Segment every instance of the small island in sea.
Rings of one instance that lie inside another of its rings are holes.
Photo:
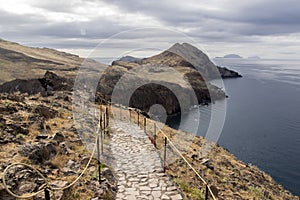
[[[135,82],[142,78],[152,81],[158,76],[168,77],[165,81],[174,85],[185,94],[188,90],[185,84],[174,78],[170,72],[152,66],[164,64],[179,71],[191,84],[196,94],[199,104],[211,101],[207,90],[208,86],[219,99],[226,98],[225,91],[212,84],[204,84],[203,76],[211,76],[209,71],[211,66],[219,70],[222,78],[242,77],[239,73],[223,67],[216,67],[203,52],[190,44],[175,44],[168,49],[157,55],[141,59],[134,59],[129,57],[115,61],[109,66],[68,53],[46,48],[33,48],[0,39],[0,63],[1,69],[0,84],[0,143],[1,155],[0,159],[1,179],[5,175],[3,171],[13,163],[18,162],[24,163],[34,167],[50,182],[52,187],[60,188],[69,184],[87,167],[84,176],[70,188],[53,193],[57,199],[65,200],[68,196],[74,199],[114,199],[127,189],[132,192],[139,191],[145,195],[159,195],[165,198],[203,199],[205,194],[202,183],[184,161],[179,159],[165,167],[165,174],[161,171],[151,171],[151,175],[139,174],[139,170],[127,178],[127,170],[134,170],[136,165],[151,162],[161,164],[160,160],[141,160],[137,163],[128,160],[121,165],[114,165],[108,162],[112,160],[117,162],[127,155],[139,150],[134,158],[138,158],[143,152],[139,146],[132,150],[133,144],[117,150],[118,145],[124,145],[125,138],[121,136],[127,131],[126,138],[130,138],[131,132],[138,128],[131,121],[123,125],[129,127],[122,132],[121,128],[116,128],[110,121],[105,130],[107,133],[104,148],[110,156],[108,160],[101,160],[101,164],[94,159],[89,162],[91,154],[86,148],[81,140],[77,126],[74,122],[72,110],[73,87],[76,76],[84,60],[90,65],[99,68],[104,67],[103,75],[98,84],[95,100],[95,107],[104,112],[107,110],[108,116],[113,121],[113,117],[109,112],[114,106],[109,106],[113,90],[119,79],[127,72],[132,72],[128,78],[130,82]],[[199,152],[204,141],[204,137],[196,136],[183,155],[186,159],[208,183],[214,195],[219,199],[297,199],[292,194],[274,181],[270,176],[253,165],[242,162],[228,151],[216,144],[209,155],[203,156]],[[130,107],[120,111],[123,117],[130,116],[132,120],[146,119],[144,126],[151,127],[155,120],[147,118],[147,112],[150,106],[158,103],[163,105],[169,115],[181,111],[175,97],[165,88],[153,85],[139,88],[133,97]],[[5,184],[0,183],[0,190],[1,198],[7,199],[15,199],[7,190],[9,185],[9,189],[21,195],[36,192],[45,182],[39,175],[19,166],[8,171],[10,175]],[[164,125],[163,130],[170,140],[175,139],[177,134],[187,134]],[[146,77],[140,77],[131,70],[142,65],[153,67],[145,68],[150,74]],[[146,136],[144,142],[155,151],[160,151],[163,146],[163,138],[157,138],[155,148]],[[196,66],[184,58],[184,55],[199,59],[199,65]],[[114,153],[122,152],[123,149],[127,152],[120,157],[113,157]],[[98,181],[98,169],[100,169],[102,177]],[[119,140],[110,140],[121,133]],[[174,52],[185,52],[182,56]],[[121,179],[120,177],[124,172],[126,176]],[[124,166],[129,166],[125,169],[117,167]],[[122,188],[124,181],[127,187]],[[42,193],[38,198],[44,198]],[[150,132],[155,129],[146,129]],[[85,127],[91,129],[96,127]],[[186,142],[183,140],[175,142]],[[140,133],[144,133],[142,128]]]
[[[237,54],[228,54],[222,57],[215,57],[218,58],[231,59],[243,59],[243,57]]]

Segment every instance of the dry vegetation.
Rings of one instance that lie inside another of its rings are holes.
[[[25,98],[20,101],[16,101],[4,94],[0,95],[0,108],[2,111],[0,117],[2,120],[0,124],[0,178],[2,178],[4,169],[11,163],[19,162],[29,164],[43,173],[46,177],[48,181],[69,184],[75,180],[85,167],[91,154],[82,144],[78,134],[74,128],[70,101],[63,100],[67,93],[59,92],[52,96],[48,97],[19,95]],[[108,199],[113,199],[113,189],[106,190],[108,185],[101,187],[98,182],[97,166],[97,162],[94,158],[91,164],[81,179],[69,189],[65,190],[63,193],[59,191],[55,193],[57,197],[64,199],[78,199],[82,200],[89,199],[99,196]],[[48,159],[41,161],[30,156],[23,155],[21,152],[26,146],[43,145],[51,144],[55,149],[56,153]],[[35,109],[42,105],[57,114],[52,118],[44,119],[47,112],[43,113],[36,113]],[[12,199],[6,192],[1,182],[0,185],[0,199]],[[15,125],[28,130],[28,133],[18,133],[17,130],[9,130]],[[58,133],[63,134],[63,139],[55,139],[54,136]],[[115,180],[109,180],[111,185],[115,184]],[[19,177],[18,172],[11,177]],[[20,188],[12,188],[17,193]],[[43,199],[42,196],[34,199]],[[48,137],[40,139],[41,136]],[[105,165],[105,170],[109,170]]]

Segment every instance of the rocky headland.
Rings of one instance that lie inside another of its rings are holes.
[[[0,45],[1,50],[0,61],[1,72],[0,81],[0,146],[0,178],[2,178],[4,169],[12,163],[17,162],[23,162],[35,167],[56,187],[62,187],[72,182],[87,164],[90,154],[86,149],[82,142],[75,126],[72,111],[72,95],[75,76],[84,59],[77,56],[45,48],[32,48],[1,40]],[[244,163],[222,148],[215,144],[211,153],[205,157],[199,154],[202,145],[205,140],[197,136],[184,154],[187,159],[207,181],[218,195],[218,199],[299,199],[274,182],[271,177],[254,166]],[[109,100],[115,85],[124,74],[130,72],[129,81],[143,79],[131,69],[141,66],[151,66],[146,69],[148,76],[142,77],[152,81],[158,75],[169,78],[164,81],[176,86],[183,91],[187,90],[186,85],[179,80],[170,79],[169,71],[161,71],[154,66],[159,65],[165,65],[180,72],[191,85],[196,92],[198,103],[210,101],[208,93],[208,86],[214,92],[218,98],[225,98],[226,94],[219,88],[203,81],[207,78],[215,79],[207,66],[214,65],[204,53],[188,44],[175,44],[174,46],[158,55],[148,58],[137,60],[116,61],[109,66],[103,66],[92,60],[86,60],[90,65],[103,67],[104,74],[100,79],[97,91],[97,96]],[[97,181],[97,161],[93,159],[84,176],[69,189],[55,193],[57,199],[116,199],[118,181],[114,173],[114,169],[104,164],[101,165],[103,176],[102,185]],[[173,181],[177,183],[186,199],[202,199],[203,193],[201,183],[189,169],[182,160],[177,160],[168,166],[167,172]],[[168,90],[157,85],[149,85],[138,89],[134,95],[139,96],[151,94],[149,102],[133,98],[131,106],[147,111],[151,104],[159,103],[163,105],[169,114],[180,111],[175,99]],[[18,168],[7,178],[10,189],[20,194],[37,191],[44,182],[36,174],[32,174],[28,169]],[[224,68],[217,67],[223,78],[240,76],[236,73]],[[16,199],[6,192],[4,185],[0,182],[0,200]],[[171,139],[180,132],[165,126],[163,130]],[[42,193],[33,199],[44,199]],[[157,142],[159,148],[162,143],[159,138]]]
[[[90,72],[94,68],[103,74],[101,77],[98,84],[96,96],[96,101],[103,98],[109,101],[116,85],[122,76],[126,73],[127,83],[157,82],[160,84],[149,84],[138,87],[132,95],[129,106],[137,108],[147,112],[152,105],[157,104],[163,105],[169,115],[174,114],[179,112],[183,112],[190,107],[181,107],[175,94],[167,87],[163,87],[160,85],[166,85],[174,88],[182,94],[186,105],[191,105],[205,103],[225,98],[226,94],[219,88],[209,83],[209,80],[217,78],[232,78],[241,77],[241,75],[229,69],[215,66],[205,54],[194,46],[186,43],[180,44],[176,44],[160,54],[148,58],[140,59],[136,59],[129,57],[113,62],[112,65],[106,66],[89,59],[85,60],[77,56],[48,49],[32,48],[5,41],[0,41],[0,47],[4,53],[0,58],[0,65],[2,69],[2,76],[0,78],[0,83],[4,83],[0,88],[0,92],[19,92],[31,94],[51,94],[51,91],[64,90],[72,91],[74,82],[79,68],[83,69],[88,65]],[[197,102],[194,102],[188,95],[191,91],[195,92]],[[144,71],[134,71],[142,67]],[[96,74],[92,74],[89,78],[93,79]],[[127,93],[126,88],[122,93]]]

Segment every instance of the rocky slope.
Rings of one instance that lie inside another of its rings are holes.
[[[39,170],[50,182],[54,187],[62,187],[74,181],[86,165],[91,154],[86,149],[82,143],[76,130],[73,123],[71,99],[71,93],[65,91],[56,93],[48,97],[43,97],[39,95],[15,94],[0,94],[0,178],[2,179],[4,169],[12,163],[19,162],[28,164]],[[93,159],[86,172],[82,178],[71,188],[64,191],[57,191],[55,194],[58,199],[90,199],[95,198],[114,199],[116,188],[116,181],[110,168],[103,165],[103,181],[101,185],[98,183],[97,172],[97,161]],[[16,167],[9,171],[6,178],[11,190],[18,194],[22,194],[36,191],[45,182],[36,173],[32,173],[25,167]],[[6,200],[15,199],[8,194],[1,181],[0,186],[0,200]],[[43,193],[33,199],[44,199]],[[25,179],[21,177],[29,177]]]
[[[44,48],[35,48],[23,46],[16,43],[11,42],[0,39],[0,66],[1,70],[0,79],[0,84],[6,82],[11,81],[15,79],[35,79],[40,78],[44,75],[47,70],[51,70],[57,74],[66,77],[71,77],[76,75],[76,71],[80,66],[84,59],[78,56],[63,52],[60,52],[52,49]]]
[[[184,111],[193,105],[213,101],[220,99],[225,98],[225,93],[220,89],[210,84],[206,79],[217,78],[216,74],[221,73],[222,78],[233,77],[240,77],[238,73],[229,70],[225,68],[217,68],[202,51],[188,44],[176,44],[167,50],[158,55],[143,59],[127,59],[116,61],[109,67],[91,60],[86,60],[74,55],[45,48],[33,48],[27,47],[14,43],[0,40],[0,64],[1,70],[0,83],[8,82],[0,86],[0,92],[12,92],[19,91],[23,93],[33,94],[40,93],[44,95],[54,90],[58,90],[67,89],[71,91],[78,69],[88,72],[86,78],[95,79],[102,73],[98,86],[96,100],[100,97],[110,100],[115,86],[123,75],[127,75],[127,83],[135,85],[139,83],[143,85],[144,82],[155,82],[159,84],[147,84],[141,87],[137,87],[130,100],[130,106],[146,111],[154,104],[162,104],[165,108],[168,114],[172,114]],[[184,99],[186,107],[180,106],[179,99]],[[188,94],[192,95],[193,90],[197,99],[194,101]],[[168,86],[175,89],[181,96],[176,95]],[[144,66],[143,71],[134,71]],[[120,96],[129,92],[125,89]]]
[[[225,93],[218,88],[210,84],[209,81],[216,78],[227,78],[242,77],[238,73],[227,69],[215,66],[204,53],[195,47],[187,43],[179,44],[177,43],[165,51],[157,55],[139,60],[127,60],[121,59],[113,62],[100,81],[99,92],[108,96],[113,92],[112,89],[114,86],[124,74],[128,74],[125,83],[130,84],[132,85],[132,82],[146,82],[149,80],[153,82],[157,82],[162,84],[149,84],[138,88],[132,95],[129,106],[138,108],[147,112],[152,105],[156,104],[160,104],[164,106],[168,114],[172,114],[183,111],[188,108],[184,107],[180,107],[180,96],[176,96],[168,87],[164,87],[160,85],[174,85],[178,86],[174,89],[185,96],[185,104],[189,105],[193,105],[192,101],[189,97],[189,92],[192,88],[197,98],[197,103],[199,104],[225,98]],[[109,83],[109,87],[106,87],[105,83]],[[131,92],[128,90],[123,92],[126,93]],[[125,84],[124,84],[123,88],[127,88]],[[111,78],[113,74],[114,78]]]
[[[13,162],[23,162],[32,165],[43,173],[53,185],[60,187],[72,182],[85,166],[90,155],[82,144],[73,123],[72,108],[72,86],[74,77],[83,59],[72,55],[48,49],[31,48],[0,40],[0,59],[1,75],[0,80],[2,84],[0,91],[9,93],[0,93],[0,178],[2,178],[4,169]],[[191,145],[184,153],[189,161],[214,188],[220,199],[298,199],[273,181],[271,177],[254,166],[241,162],[221,147],[215,146],[209,156],[202,156],[199,152],[203,143],[203,138],[196,138]],[[155,67],[159,64],[173,68],[180,72],[192,86],[196,92],[199,102],[209,99],[206,87],[211,87],[220,98],[224,98],[224,94],[220,89],[203,83],[204,76],[210,77],[210,70],[205,67],[213,64],[201,52],[187,44],[176,44],[175,47],[156,56],[132,62],[119,61],[108,67],[100,81],[98,90],[99,95],[109,99],[113,88],[122,75],[143,65],[148,66],[145,70],[147,77],[136,74],[130,74],[126,81],[160,80],[167,77],[168,83],[174,85],[185,93],[187,86],[178,79],[171,79],[174,72]],[[90,199],[99,197],[105,199],[113,199],[116,191],[116,181],[110,168],[103,166],[104,183],[99,185],[97,179],[96,161],[94,160],[83,178],[70,189],[63,192],[56,193],[58,199]],[[201,183],[180,159],[168,166],[167,172],[176,180],[188,199],[199,199],[203,193]],[[138,89],[135,94],[136,98],[151,93],[149,101],[133,98],[131,103],[137,107],[145,109],[152,103],[165,103],[168,113],[178,112],[176,99],[166,88],[153,84]],[[27,169],[17,168],[9,173],[17,173],[17,177],[11,174],[8,178],[13,191],[23,193],[36,191],[43,182],[36,174],[29,173]],[[6,191],[0,182],[0,199],[14,199]],[[165,127],[164,131],[172,138],[178,131]],[[227,73],[226,77],[233,73],[223,68],[223,73]],[[158,148],[162,147],[162,139],[158,139]],[[98,66],[94,61],[88,61],[91,65]],[[43,199],[42,195],[34,199]],[[201,76],[196,71],[202,71]]]
[[[189,163],[191,164],[210,186],[215,195],[221,200],[233,199],[242,200],[246,199],[269,200],[299,200],[300,196],[295,196],[274,181],[271,176],[262,171],[255,166],[242,162],[244,161],[239,160],[227,150],[214,143],[209,142],[202,137],[196,137],[191,141],[187,139],[190,134],[182,131],[175,130],[166,126],[163,129],[164,133],[168,135],[176,146],[177,146]],[[168,150],[169,156],[174,153],[176,160],[173,162],[168,164],[167,172],[177,183],[183,191],[187,199],[204,199],[205,188],[204,184],[179,156],[174,151]],[[162,151],[164,142],[162,135],[158,132],[156,146]],[[207,155],[203,150],[202,152],[203,146],[211,145],[212,148]],[[153,130],[151,121],[147,119],[149,132]],[[176,135],[184,135],[184,137],[177,138]]]

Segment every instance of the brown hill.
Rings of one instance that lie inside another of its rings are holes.
[[[41,93],[45,94],[45,91],[59,90],[64,89],[72,90],[72,86],[79,69],[83,72],[87,72],[85,76],[82,80],[82,86],[92,88],[88,80],[93,80],[97,81],[99,74],[103,73],[99,82],[97,92],[97,96],[110,100],[116,85],[122,76],[126,74],[126,83],[137,85],[146,82],[157,82],[158,84],[149,84],[139,88],[133,93],[130,102],[130,106],[146,111],[154,104],[162,104],[166,109],[168,114],[173,114],[184,110],[193,105],[225,98],[225,93],[220,89],[203,80],[206,78],[216,78],[216,70],[218,69],[203,52],[189,44],[176,44],[160,54],[134,62],[119,61],[113,62],[112,66],[107,66],[88,59],[81,58],[75,55],[46,48],[35,48],[23,46],[16,43],[0,40],[0,64],[1,70],[0,83],[9,82],[0,86],[0,92],[14,92],[18,91],[30,94]],[[222,77],[238,77],[232,71],[222,68]],[[185,99],[186,107],[180,107],[178,98]],[[167,86],[173,87],[179,92],[179,96],[174,94]],[[129,92],[125,88],[119,96],[122,98]],[[197,99],[195,102],[190,98],[194,90]],[[134,71],[146,65],[142,71]],[[49,76],[50,72],[45,73],[50,70],[54,75]],[[159,87],[160,84],[165,85],[165,87]]]
[[[1,70],[0,79],[0,84],[6,82],[16,79],[25,79],[42,78],[47,70],[50,70],[54,72],[59,75],[67,77],[74,76],[76,71],[80,66],[84,59],[78,56],[63,52],[57,51],[52,49],[44,48],[35,48],[23,46],[19,44],[3,40],[0,39],[0,66]]]

